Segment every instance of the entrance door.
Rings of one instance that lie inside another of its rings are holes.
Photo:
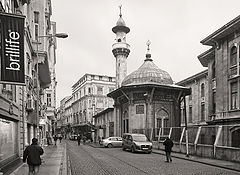
[[[232,134],[232,147],[239,147],[240,149],[240,129],[233,131]]]
[[[160,127],[162,129],[161,131],[161,135],[165,135],[168,134],[167,130],[169,129],[166,127],[169,127],[169,116],[167,112],[163,109],[160,109],[157,113],[155,121],[155,125],[156,131],[157,132],[156,135],[158,135]]]

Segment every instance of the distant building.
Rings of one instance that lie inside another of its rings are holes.
[[[113,99],[108,97],[107,98],[107,94],[115,89],[116,82],[115,77],[108,76],[102,75],[90,74],[86,74],[78,80],[72,87],[72,106],[73,126],[72,124],[73,129],[72,133],[90,134],[91,128],[94,125],[93,120],[93,116],[98,113],[109,107],[113,107]]]
[[[208,110],[208,70],[205,70],[201,72],[176,83],[178,85],[186,87],[191,88],[191,95],[187,96],[186,99],[186,109],[184,109],[184,104],[182,101],[181,106],[181,126],[185,126],[185,123],[184,110],[186,110],[186,113],[188,126],[192,126],[205,125],[207,124],[209,111]]]
[[[112,107],[110,107],[100,112],[93,116],[95,125],[96,133],[96,138],[100,138],[104,137],[105,138],[109,137],[114,136],[114,128],[116,128],[116,125],[114,121],[114,108]]]

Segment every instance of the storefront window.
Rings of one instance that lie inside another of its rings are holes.
[[[8,158],[13,156],[13,155],[17,154],[17,125],[15,122],[7,120],[0,118],[0,162]]]

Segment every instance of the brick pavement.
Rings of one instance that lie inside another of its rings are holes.
[[[189,155],[188,157],[184,154],[180,153],[172,152],[172,157],[173,157],[190,161],[201,163],[208,165],[209,165],[226,169],[231,170],[237,171],[240,172],[240,163],[238,162],[225,161],[223,160],[213,159],[201,157]],[[165,152],[162,150],[157,149],[153,149],[153,153],[158,154],[165,155]],[[91,146],[96,147],[103,147],[96,143],[92,143]]]
[[[44,162],[43,163],[40,168],[40,172],[39,175],[45,175],[49,174],[54,175],[67,175],[67,165],[66,148],[66,144],[64,141],[62,144],[58,143],[58,145],[56,146],[51,146],[43,147],[45,152],[42,158]],[[184,154],[172,152],[172,157],[201,163],[227,169],[236,171],[240,172],[240,164],[235,162],[226,161],[206,158],[194,156],[191,155],[188,157]],[[17,168],[14,172],[11,173],[11,175],[23,175],[27,174],[28,170],[28,168],[27,164],[22,164],[21,166]],[[165,155],[165,152],[161,150],[155,149],[154,148],[152,153]],[[94,147],[102,147],[97,143],[91,143],[90,145]]]

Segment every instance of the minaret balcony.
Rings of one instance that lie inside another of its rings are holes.
[[[113,51],[115,49],[122,48],[126,49],[130,49],[130,45],[126,43],[122,42],[117,42],[119,43],[114,43],[112,46]]]

